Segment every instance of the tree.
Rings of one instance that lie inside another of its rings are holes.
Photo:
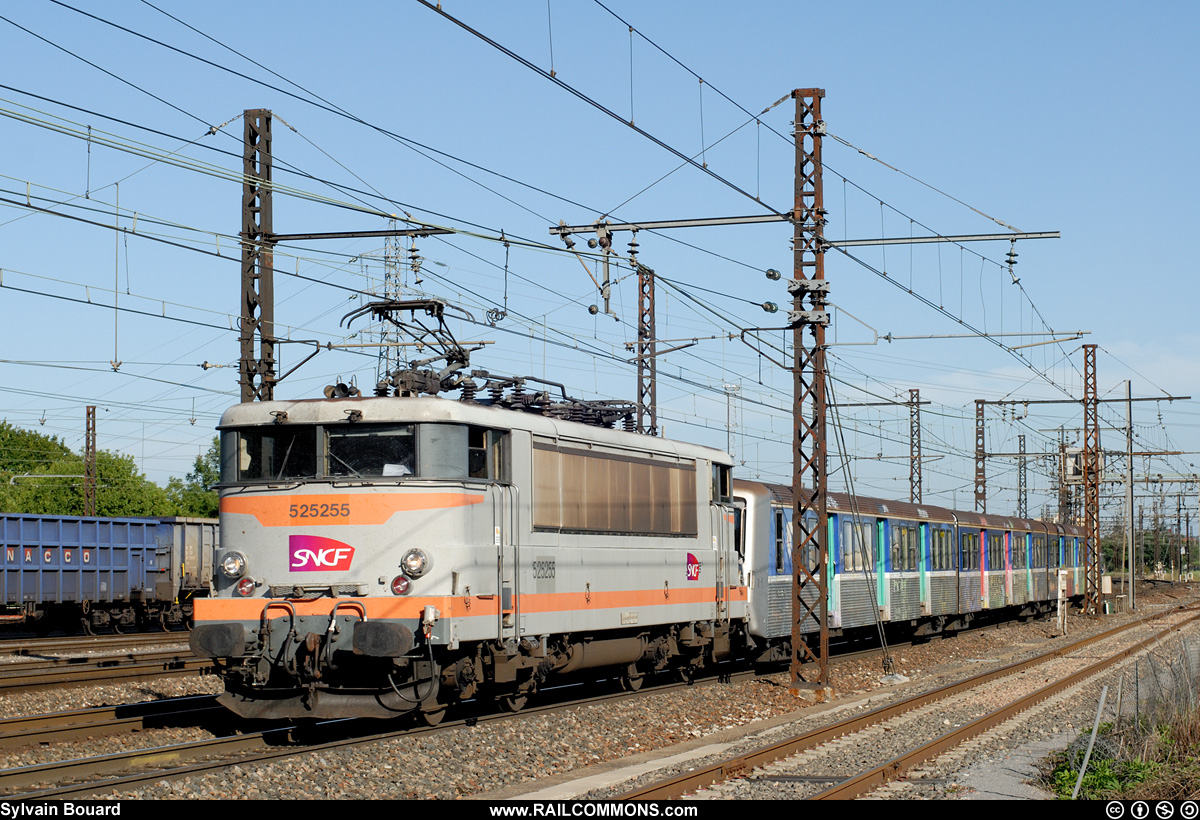
[[[13,477],[39,472],[49,472],[48,465],[54,461],[70,455],[71,451],[56,437],[51,437],[16,427],[5,421],[0,421],[0,509],[9,510],[8,499],[16,482]]]
[[[59,439],[16,427],[0,420],[0,511],[41,515],[84,515],[84,461],[82,455],[74,453]],[[185,479],[171,478],[166,488],[158,486],[139,472],[132,456],[103,451],[97,452],[97,515],[102,517],[165,516],[217,517],[218,506],[217,485],[220,475],[219,439],[214,438],[209,450],[196,458],[194,468]]]
[[[0,421],[0,472],[13,473],[31,472],[45,466],[49,461],[70,453],[69,448],[56,437],[52,437],[15,427],[6,421]]]
[[[220,458],[219,439],[215,437],[206,453],[197,456],[192,471],[188,473],[185,481],[175,477],[170,479],[166,491],[168,497],[177,515],[197,517],[214,518],[218,515],[219,504],[218,493],[215,487],[220,480]]]
[[[135,461],[131,456],[97,451],[97,471],[96,514],[103,517],[148,516],[163,516],[173,514],[172,506],[165,490],[149,480],[137,470]],[[50,515],[83,515],[85,510],[84,465],[81,456],[70,454],[50,463],[44,471],[44,477],[31,476],[12,488],[5,503],[5,511]]]

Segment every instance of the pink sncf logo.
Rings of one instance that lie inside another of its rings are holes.
[[[695,581],[699,580],[700,574],[700,562],[692,553],[687,553],[686,579],[690,581]]]
[[[336,540],[324,537],[307,535],[290,535],[289,540],[289,569],[294,572],[337,571],[349,571],[355,551],[352,546]]]

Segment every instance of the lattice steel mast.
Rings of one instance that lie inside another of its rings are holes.
[[[97,471],[96,406],[90,404],[86,409],[86,423],[84,457],[84,516],[95,516],[97,512]]]
[[[239,379],[242,402],[272,400],[275,381],[275,353],[273,287],[273,241],[271,112],[263,109],[244,110],[244,157],[242,211],[242,295],[240,339],[241,350]]]
[[[822,163],[822,138],[826,130],[820,108],[824,89],[795,89],[795,190],[793,216],[794,281],[788,286],[794,298],[789,324],[793,329],[794,360],[793,523],[793,603],[791,688],[828,690],[828,600],[825,575],[828,552],[825,335],[829,317],[825,310],[828,286],[825,280],[823,231],[826,211],[823,206]],[[818,633],[816,650],[803,637],[816,625]],[[811,339],[806,339],[806,329],[811,331]]]
[[[1099,614],[1101,589],[1100,581],[1101,567],[1099,528],[1100,452],[1097,397],[1096,356],[1096,344],[1084,345],[1084,449],[1083,456],[1084,510],[1086,545],[1084,557],[1085,581],[1085,593],[1084,610],[1086,614]]]
[[[910,419],[910,503],[922,504],[922,468],[921,461],[922,457],[920,417],[920,402],[919,389],[910,389],[910,401],[909,405]]]

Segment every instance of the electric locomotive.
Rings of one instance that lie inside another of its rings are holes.
[[[586,415],[586,407],[564,411],[527,395],[508,405],[405,395],[247,403],[227,410],[221,421],[220,547],[213,596],[196,602],[192,650],[216,661],[227,688],[220,702],[243,717],[287,719],[414,715],[435,724],[452,702],[486,696],[515,711],[543,684],[589,668],[611,667],[632,690],[650,673],[688,674],[728,657],[746,645],[747,593],[742,564],[740,504],[734,500],[730,456],[720,451],[557,417]]]

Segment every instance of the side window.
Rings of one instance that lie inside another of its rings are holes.
[[[933,559],[934,569],[941,571],[953,570],[953,554],[951,547],[949,530],[938,528],[933,531]]]
[[[501,431],[473,426],[468,428],[468,476],[473,478],[496,481],[507,481],[507,435]]]
[[[739,506],[734,508],[733,512],[734,520],[734,538],[735,548],[739,558],[743,558],[745,554],[744,512],[743,507]]]
[[[782,509],[777,508],[773,510],[775,527],[774,550],[774,574],[784,574],[785,562],[784,556],[787,542],[786,521],[785,515]]]
[[[711,497],[713,501],[722,502],[728,502],[732,500],[732,480],[731,467],[727,465],[712,464],[712,486]]]
[[[846,572],[862,572],[867,563],[873,563],[872,554],[872,547],[871,528],[863,524],[861,520],[842,518],[841,541],[843,564]]]
[[[891,555],[893,571],[916,571],[919,566],[919,532],[915,527],[897,524],[892,527],[892,536]]]

